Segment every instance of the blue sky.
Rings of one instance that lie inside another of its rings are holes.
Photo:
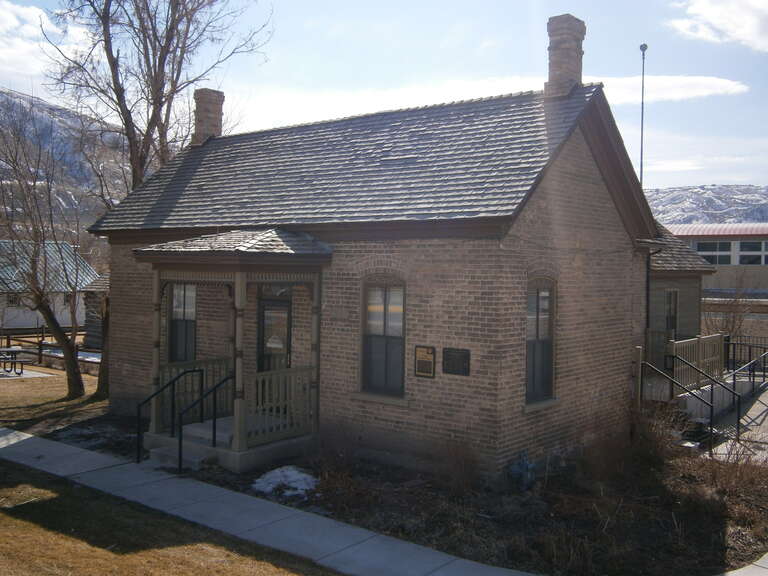
[[[542,88],[547,69],[547,17],[568,11],[587,22],[583,73],[588,81],[602,81],[631,157],[638,166],[640,105],[639,101],[640,43],[648,43],[645,187],[731,183],[768,184],[768,0],[649,0],[645,2],[553,0],[397,1],[389,2],[278,0],[251,5],[241,25],[259,24],[272,9],[274,36],[265,48],[266,60],[258,56],[237,57],[207,83],[226,92],[225,114],[231,130],[241,131],[387,109]],[[33,25],[40,17],[33,7],[54,8],[56,2],[0,0],[0,85],[47,96],[40,79],[44,65]]]

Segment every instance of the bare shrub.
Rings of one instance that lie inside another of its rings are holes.
[[[455,496],[466,496],[478,482],[479,478],[478,462],[476,454],[469,442],[465,440],[451,439],[439,444],[436,450],[438,461],[438,474],[448,490]]]

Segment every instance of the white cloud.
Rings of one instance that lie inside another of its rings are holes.
[[[509,76],[478,79],[455,79],[394,87],[345,90],[310,90],[272,85],[253,87],[225,82],[222,88],[226,93],[226,115],[240,119],[235,131],[241,131],[328,119],[384,110],[418,106],[531,90],[541,90],[546,79],[542,76]],[[740,82],[716,77],[694,76],[646,76],[646,102],[679,101],[717,95],[732,95],[746,92],[749,88]],[[586,77],[586,81],[604,81],[607,96],[613,106],[640,103],[640,77],[628,77]]]
[[[41,29],[61,42],[62,48],[66,51],[81,45],[87,40],[85,30],[79,27],[71,26],[65,34],[52,22],[45,11],[35,6],[23,6],[7,0],[0,0],[0,85],[28,92],[43,91],[41,85],[44,73],[49,61],[45,53],[47,45],[43,37]]]
[[[742,44],[758,51],[768,52],[768,2],[764,0],[685,0],[673,6],[685,9],[686,17],[669,20],[666,24],[683,36],[715,43],[734,42]]]
[[[645,82],[645,98],[647,102],[679,101],[718,95],[733,95],[745,93],[749,90],[748,86],[741,82],[723,78],[710,76],[656,75],[646,75]],[[606,94],[612,105],[633,104],[639,104],[641,99],[641,76],[631,76],[629,77],[587,77],[587,81],[602,81],[605,85]]]

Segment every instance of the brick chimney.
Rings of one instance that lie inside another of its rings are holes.
[[[575,85],[581,85],[582,79],[582,44],[586,31],[585,22],[569,14],[563,14],[549,18],[547,25],[547,29],[549,37],[549,76],[544,89],[545,96],[550,97],[567,96]]]
[[[223,104],[225,97],[223,92],[205,88],[201,88],[194,91],[195,108],[194,112],[195,120],[195,127],[191,142],[191,146],[200,146],[210,137],[221,136],[222,132]]]

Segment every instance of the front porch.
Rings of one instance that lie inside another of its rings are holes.
[[[153,394],[143,402],[150,423],[143,444],[152,457],[166,462],[196,468],[211,460],[232,471],[239,472],[311,450],[316,446],[318,418],[318,378],[321,264],[331,256],[328,248],[305,236],[273,230],[229,233],[164,244],[135,251],[136,258],[153,263]],[[223,239],[230,243],[235,235],[241,247],[246,239],[246,249],[216,249]],[[304,253],[288,252],[275,259],[275,244],[294,249],[298,242]],[[181,249],[203,241],[206,250]],[[262,250],[264,239],[269,243],[269,251]],[[136,457],[143,456],[139,445]]]

